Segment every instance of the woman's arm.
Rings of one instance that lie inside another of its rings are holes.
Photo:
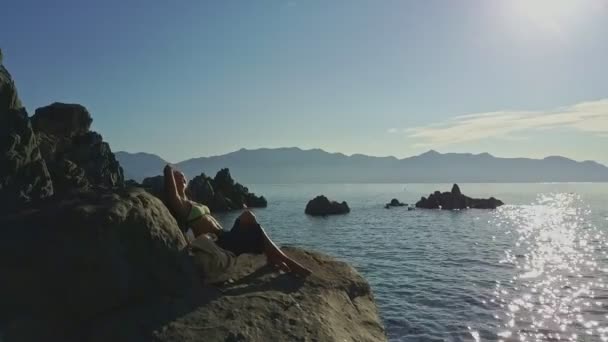
[[[178,192],[174,176],[173,168],[167,164],[164,169],[165,194],[167,198],[168,203],[172,208],[175,212],[181,215],[186,215],[185,213],[186,209],[185,200],[180,197]]]

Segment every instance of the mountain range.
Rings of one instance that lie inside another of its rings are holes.
[[[593,161],[578,162],[564,157],[552,156],[541,159],[495,157],[488,153],[475,154],[465,153],[441,153],[431,150],[420,155],[401,159],[394,157],[379,157],[356,154],[350,156],[340,153],[330,153],[319,149],[303,150],[299,148],[243,149],[222,155],[190,159],[174,164],[190,178],[203,173],[212,176],[221,168],[229,168],[233,176],[244,184],[267,183],[422,183],[487,182],[608,182],[608,167]],[[157,155],[146,153],[115,152],[115,156],[125,171],[125,178],[140,181],[144,178],[161,174],[164,166],[167,162]]]

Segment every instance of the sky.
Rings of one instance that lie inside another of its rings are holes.
[[[151,152],[175,163],[188,158],[221,154],[242,148],[281,147],[321,148],[333,152],[405,157],[433,149],[443,152],[487,152],[500,157],[541,157],[556,155],[608,163],[608,0],[440,0],[409,1],[311,0],[209,1],[188,0],[102,1],[72,0],[37,1],[19,0],[4,6],[0,29],[0,46],[4,54],[4,64],[14,77],[21,99],[31,115],[36,108],[58,101],[84,104],[94,117],[93,129],[101,133],[114,151]]]

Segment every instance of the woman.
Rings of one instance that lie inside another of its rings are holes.
[[[185,192],[187,185],[186,177],[183,173],[167,165],[164,169],[166,199],[170,208],[181,225],[191,229],[196,239],[190,244],[194,254],[199,253],[200,257],[195,259],[204,276],[212,278],[225,271],[234,264],[236,256],[245,253],[265,254],[269,263],[285,271],[304,276],[309,275],[310,271],[284,254],[268,236],[258,223],[254,214],[248,211],[242,213],[230,231],[224,231],[218,221],[213,218],[208,207],[196,202],[189,200]]]

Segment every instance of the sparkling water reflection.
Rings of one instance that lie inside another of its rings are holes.
[[[606,310],[608,295],[605,262],[608,258],[608,251],[605,233],[589,223],[592,212],[579,195],[559,193],[540,196],[536,204],[523,206],[509,206],[497,209],[493,224],[507,228],[506,232],[515,234],[516,240],[513,247],[505,251],[505,257],[499,262],[514,266],[517,272],[507,284],[497,283],[494,294],[497,303],[504,309],[498,316],[503,323],[497,336],[506,338],[515,337],[520,341],[557,340],[575,341],[588,340],[595,336],[604,341],[608,341],[608,316]]]
[[[470,210],[453,212],[416,210],[384,209],[383,204],[395,197],[406,203],[411,203],[436,189],[450,189],[451,184],[424,185],[374,184],[351,185],[267,185],[249,186],[252,190],[265,195],[269,201],[268,209],[257,210],[258,216],[273,238],[284,244],[294,244],[326,252],[352,263],[370,282],[391,341],[606,341],[608,316],[608,248],[606,238],[608,223],[608,184],[460,184],[464,193],[481,197],[495,196],[510,204],[494,211]],[[307,200],[322,193],[336,199],[348,201],[352,211],[348,215],[314,219],[303,214]],[[225,225],[230,225],[237,212],[219,217]]]

